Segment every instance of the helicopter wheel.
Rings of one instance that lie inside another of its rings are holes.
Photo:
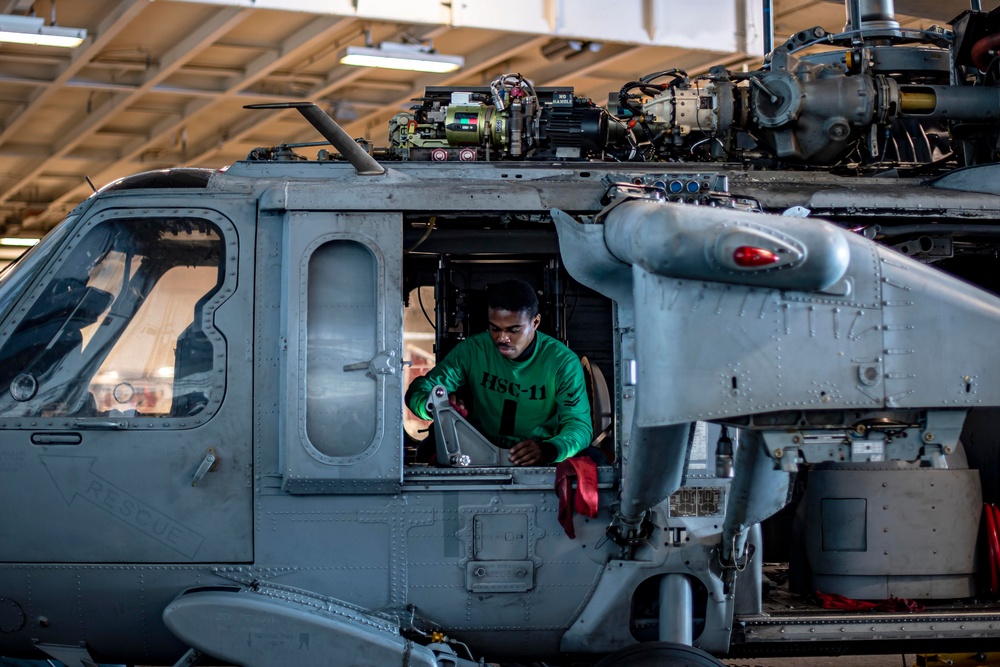
[[[593,667],[717,667],[725,665],[709,654],[691,646],[681,644],[665,642],[648,642],[623,649],[607,656]]]

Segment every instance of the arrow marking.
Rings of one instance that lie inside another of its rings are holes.
[[[92,469],[97,459],[90,457],[64,456],[40,456],[41,460],[64,500],[70,505],[76,497],[80,497],[137,531],[153,539],[176,552],[192,560],[204,540],[203,536],[156,510],[138,498],[94,473]]]

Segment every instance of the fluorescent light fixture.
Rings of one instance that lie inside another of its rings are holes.
[[[14,237],[5,237],[0,239],[0,246],[32,247],[38,243],[40,239],[36,238]]]
[[[413,45],[390,42],[383,42],[377,47],[364,47],[348,46],[341,55],[340,63],[348,65],[436,73],[443,73],[457,70],[464,65],[464,57],[458,56],[444,55],[432,52],[431,48],[421,45]]]
[[[44,18],[10,15],[0,15],[0,42],[72,48],[79,46],[87,36],[87,30],[80,28],[69,28],[51,25],[45,25]]]

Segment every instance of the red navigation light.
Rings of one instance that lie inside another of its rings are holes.
[[[754,268],[764,266],[778,262],[780,258],[776,253],[763,248],[748,246],[741,246],[736,248],[733,254],[733,259],[737,266],[748,268]]]

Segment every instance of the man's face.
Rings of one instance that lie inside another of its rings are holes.
[[[488,313],[490,335],[495,345],[502,356],[509,359],[514,359],[521,355],[534,339],[536,330],[540,322],[540,315],[530,316],[525,312],[514,312],[506,310],[489,308]]]

